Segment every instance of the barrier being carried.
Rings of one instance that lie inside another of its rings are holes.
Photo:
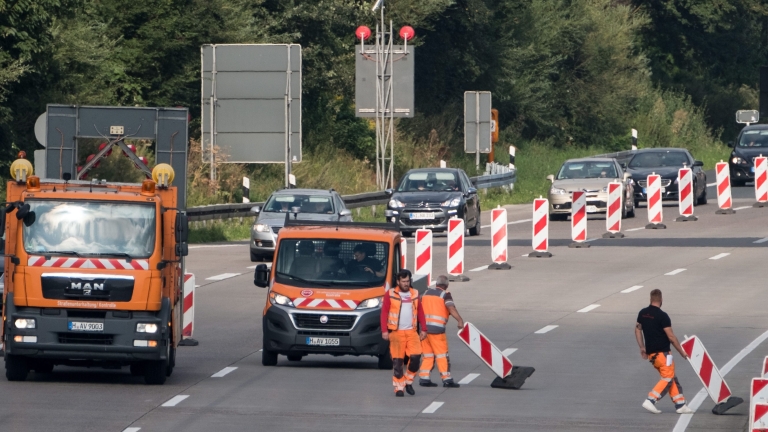
[[[678,170],[678,186],[679,208],[680,216],[674,220],[678,222],[697,221],[697,217],[693,215],[694,209],[694,194],[692,178],[692,170],[689,168],[682,168]]]
[[[467,281],[470,279],[463,275],[464,269],[464,243],[465,225],[463,219],[452,218],[448,220],[447,245],[447,268],[450,281]]]
[[[415,234],[416,239],[414,256],[415,264],[413,274],[426,275],[427,284],[431,285],[432,281],[431,277],[432,271],[432,231],[425,229],[418,229]]]
[[[606,217],[606,228],[607,232],[603,234],[603,238],[623,238],[624,234],[621,233],[622,207],[622,184],[618,182],[610,182],[608,185],[608,197]]]
[[[527,256],[532,257],[551,257],[552,255],[548,250],[548,233],[549,211],[549,201],[541,197],[533,201],[533,217],[532,221],[533,229],[532,241],[533,251]]]
[[[661,179],[660,175],[654,173],[647,176],[646,190],[647,194],[647,203],[649,224],[644,228],[649,229],[666,229],[666,227],[663,223],[663,211],[661,193]]]
[[[729,166],[728,164],[722,161],[716,164],[716,176],[717,198],[719,210],[716,211],[716,214],[732,214],[736,212],[732,208],[732,203]]]
[[[722,376],[719,370],[712,360],[699,338],[695,335],[685,339],[680,345],[688,356],[688,361],[702,382],[709,395],[716,405],[711,411],[716,414],[722,414],[729,409],[743,402],[741,398],[734,396]]]
[[[496,346],[471,323],[465,322],[464,326],[458,333],[459,338],[469,347],[471,351],[479,357],[497,376],[491,385],[493,388],[519,389],[530,375],[536,370],[531,367],[523,367],[513,366],[512,362],[507,358],[503,354]]]
[[[506,209],[501,208],[497,208],[491,210],[491,229],[492,237],[491,246],[493,263],[487,268],[498,270],[507,270],[512,268],[507,262],[508,239],[507,220],[507,213]]]
[[[587,237],[587,224],[586,201],[586,192],[582,191],[573,191],[572,194],[571,219],[572,237],[573,242],[568,246],[571,248],[588,248],[590,247],[589,243],[586,243]]]

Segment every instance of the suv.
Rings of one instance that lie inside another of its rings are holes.
[[[250,251],[251,261],[271,260],[275,250],[277,235],[282,227],[288,213],[297,213],[300,220],[324,221],[337,221],[348,222],[352,221],[351,211],[347,209],[340,195],[333,190],[303,189],[283,189],[273,193],[265,203],[263,209],[258,206],[253,207],[251,211],[259,215],[251,230]]]

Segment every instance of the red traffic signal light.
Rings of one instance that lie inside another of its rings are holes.
[[[360,39],[367,40],[371,35],[371,30],[366,26],[360,26],[356,29],[355,33],[358,39]]]
[[[406,41],[407,41],[411,39],[415,36],[415,30],[410,26],[405,26],[400,29],[399,36]]]

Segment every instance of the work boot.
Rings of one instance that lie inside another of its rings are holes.
[[[696,411],[694,411],[687,406],[687,405],[684,404],[675,410],[679,414],[692,414]]]
[[[395,393],[396,397],[404,397],[404,392],[401,390],[397,390]]]
[[[656,414],[658,414],[662,412],[655,407],[655,403],[649,399],[646,399],[641,406],[650,412]]]
[[[422,379],[421,381],[420,379],[419,385],[425,387],[437,387],[438,385],[430,380],[426,380]]]
[[[456,383],[452,380],[447,380],[443,382],[443,387],[450,388],[459,388],[460,386],[461,385]]]
[[[412,386],[411,384],[406,384],[405,387],[405,391],[410,395],[415,395],[415,391]]]

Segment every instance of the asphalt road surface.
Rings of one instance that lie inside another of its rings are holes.
[[[416,387],[415,397],[394,398],[390,371],[377,371],[375,358],[311,355],[296,363],[281,357],[276,367],[261,366],[261,316],[267,291],[253,286],[247,243],[191,247],[188,265],[197,282],[195,337],[201,344],[196,347],[180,347],[175,371],[164,386],[149,386],[126,370],[82,369],[57,366],[52,374],[31,373],[27,382],[0,381],[0,431],[113,431],[117,432],[294,430],[299,431],[468,431],[635,430],[744,431],[747,426],[747,402],[719,417],[712,414],[713,401],[701,398],[695,415],[678,416],[668,398],[657,404],[664,413],[654,416],[640,405],[659,377],[651,365],[639,356],[633,332],[637,311],[648,304],[648,291],[660,287],[677,336],[698,334],[718,367],[727,371],[726,380],[734,394],[748,401],[749,381],[759,374],[763,358],[768,354],[765,273],[768,256],[768,209],[753,209],[753,188],[734,188],[735,215],[716,215],[714,188],[709,188],[710,205],[696,207],[697,222],[676,223],[677,205],[664,206],[665,230],[646,230],[646,209],[638,209],[636,218],[623,221],[624,239],[600,239],[605,229],[604,218],[589,218],[588,227],[589,249],[570,249],[570,222],[557,222],[550,224],[552,258],[523,258],[531,249],[531,206],[508,206],[510,271],[485,270],[491,259],[489,226],[479,236],[466,239],[466,265],[469,282],[453,283],[450,288],[463,317],[474,324],[517,364],[537,368],[521,390],[491,389],[493,373],[456,338],[454,321],[450,322],[449,342],[453,376],[463,385],[458,389]],[[690,404],[703,387],[691,367],[675,354],[679,379]],[[435,237],[434,274],[445,272],[445,237]]]

